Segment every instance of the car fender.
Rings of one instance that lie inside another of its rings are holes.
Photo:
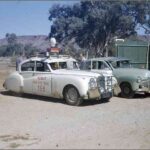
[[[71,85],[75,87],[76,87],[77,91],[78,89],[79,94],[81,97],[86,95],[88,90],[88,80],[90,80],[86,77],[80,78],[82,77],[75,76],[65,75],[67,76],[58,75],[54,75],[52,78],[52,94],[54,97],[63,98],[63,94],[65,87],[69,86],[67,85]]]
[[[22,92],[23,87],[24,83],[23,77],[17,72],[15,72],[11,74],[6,78],[5,83],[5,88],[11,91],[17,92],[18,93]]]
[[[128,78],[130,77],[127,78],[126,76],[119,76],[121,77],[117,77],[117,80],[119,84],[120,85],[124,83],[129,83],[131,85],[133,92],[136,88],[136,84],[135,86],[136,83],[137,85],[136,80],[133,76],[133,79],[132,77]]]

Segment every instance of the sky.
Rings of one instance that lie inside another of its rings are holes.
[[[46,1],[25,1],[18,0],[14,1],[0,1],[0,39],[4,38],[7,32],[8,33],[14,33],[18,36],[23,35],[48,35],[50,31],[50,26],[51,24],[49,20],[48,21],[49,14],[49,10],[52,6],[54,4],[68,4],[70,5],[74,3],[77,3],[77,1],[66,1],[60,0],[56,1],[52,0]]]
[[[50,27],[51,23],[48,19],[49,15],[49,9],[55,4],[67,4],[71,5],[80,1],[80,0],[34,0],[14,0],[8,1],[0,0],[0,39],[4,38],[7,32],[8,33],[14,33],[18,36],[25,35],[48,35],[50,31]],[[140,34],[144,33],[141,28],[140,28],[138,32]]]

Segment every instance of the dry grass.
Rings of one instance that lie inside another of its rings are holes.
[[[17,147],[24,146],[30,146],[34,144],[38,144],[41,140],[37,138],[32,137],[31,138],[29,134],[22,135],[18,135],[19,134],[15,135],[0,135],[0,142],[4,142],[7,146],[8,147],[12,149],[19,148]]]
[[[8,146],[13,149],[20,147],[19,146],[21,145],[17,143],[12,143]]]
[[[3,135],[1,136],[0,137],[1,141],[7,142],[17,140],[29,140],[29,136],[25,136],[17,135],[13,136],[9,135]]]

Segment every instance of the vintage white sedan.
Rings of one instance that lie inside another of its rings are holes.
[[[118,96],[121,92],[121,87],[120,89],[119,84],[115,76],[113,75],[112,70],[109,69],[109,65],[105,62],[104,63],[103,58],[101,58],[101,62],[99,59],[95,58],[90,58],[92,59],[86,59],[82,64],[80,67],[81,70],[94,72],[96,73],[100,73],[105,76],[112,76],[113,93],[113,95]]]
[[[78,70],[78,68],[76,60],[72,58],[46,58],[32,57],[22,62],[19,66],[19,70],[9,75],[6,79],[3,85],[7,90],[19,93],[27,93],[45,96],[57,98],[65,99],[68,104],[73,105],[80,105],[84,99],[105,99],[109,100],[112,96],[112,78],[110,77],[106,77],[98,73],[95,73],[83,71]]]

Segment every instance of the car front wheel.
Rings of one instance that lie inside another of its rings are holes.
[[[110,98],[102,98],[101,101],[102,102],[104,103],[109,102]]]
[[[133,98],[134,96],[134,91],[132,89],[131,85],[128,83],[125,83],[121,84],[120,88],[121,86],[121,97],[126,98]]]
[[[82,101],[82,99],[80,97],[78,90],[73,86],[68,86],[67,88],[66,86],[64,93],[64,97],[67,103],[67,104],[77,106],[81,105]]]

